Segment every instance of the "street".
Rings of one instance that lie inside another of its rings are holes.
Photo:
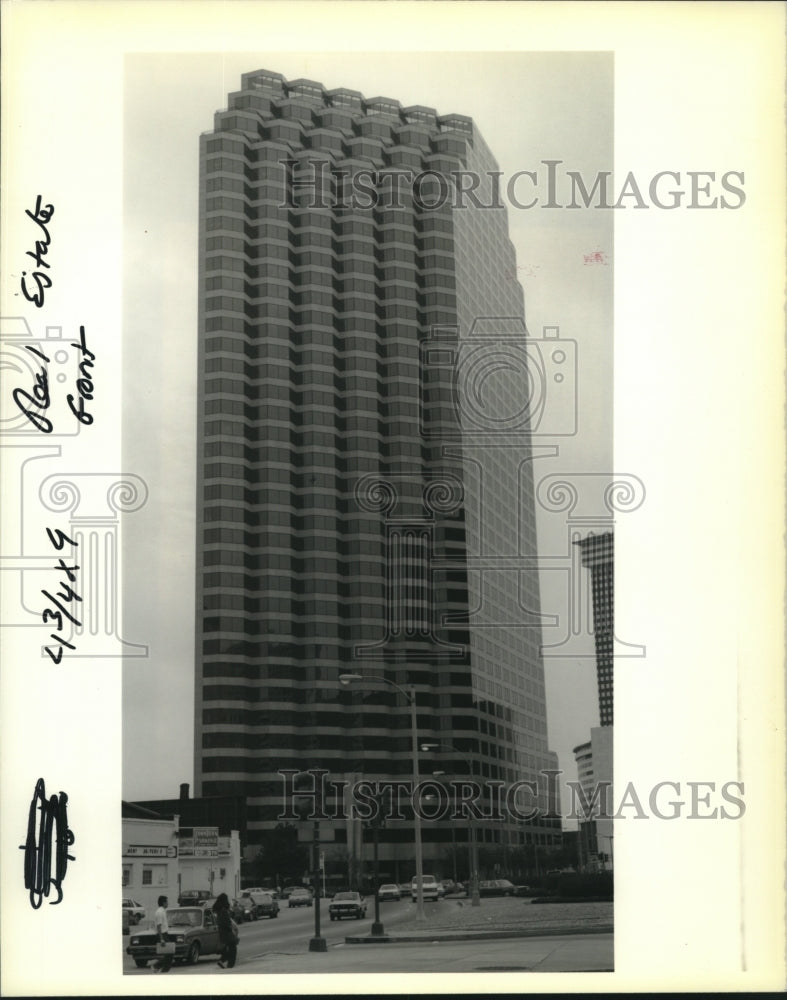
[[[314,934],[314,907],[288,907],[286,901],[280,901],[281,909],[276,919],[265,918],[239,925],[238,967],[249,961],[273,955],[300,955],[308,950],[308,943]],[[367,917],[361,920],[349,919],[330,921],[328,914],[329,899],[321,899],[321,935],[326,941],[329,948],[341,944],[348,935],[369,934],[374,917],[374,899],[367,896]],[[380,903],[381,919],[387,929],[412,918],[414,907],[409,899]],[[217,955],[201,957],[196,966],[191,967],[176,965],[170,974],[203,969],[216,970]],[[137,969],[125,951],[129,938],[123,936],[123,973],[150,975],[150,969]],[[145,929],[143,924],[134,930]]]
[[[321,936],[326,939],[327,952],[309,952],[309,941],[314,933],[314,909],[308,907],[288,908],[283,906],[278,917],[241,925],[237,964],[232,972],[217,968],[218,956],[203,956],[195,966],[175,965],[168,975],[302,975],[398,973],[459,973],[606,972],[613,970],[613,937],[611,933],[554,933],[498,939],[456,941],[446,939],[437,928],[421,941],[355,944],[345,944],[345,938],[369,935],[373,918],[373,905],[368,906],[366,920],[329,921],[325,899],[321,908]],[[381,904],[381,918],[387,933],[403,925],[412,925],[414,908],[409,899]],[[130,975],[151,975],[150,969],[138,969],[124,951],[123,972]],[[498,904],[518,905],[519,901],[502,901]],[[123,937],[123,949],[129,941]],[[432,905],[443,907],[445,902]]]

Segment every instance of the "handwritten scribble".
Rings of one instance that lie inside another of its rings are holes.
[[[47,226],[54,212],[54,206],[50,204],[42,205],[42,196],[38,194],[34,211],[26,210],[25,214],[40,227],[40,239],[35,240],[35,249],[25,254],[33,259],[38,270],[34,271],[31,278],[36,287],[32,293],[27,286],[27,271],[22,271],[21,289],[24,296],[28,301],[32,302],[39,308],[44,305],[45,290],[52,286],[52,280],[41,268],[50,269],[50,264],[43,258],[48,254],[51,238]]]
[[[67,807],[68,797],[65,792],[46,798],[44,778],[38,778],[29,812],[26,842],[19,849],[24,851],[24,870],[25,888],[29,890],[30,904],[36,910],[42,905],[44,896],[48,898],[52,885],[57,892],[58,899],[50,901],[50,905],[56,905],[63,900],[62,883],[66,876],[68,862],[76,859],[68,853],[68,848],[74,843],[75,837],[67,823]],[[52,877],[53,836],[55,873]],[[36,815],[40,808],[40,817]]]

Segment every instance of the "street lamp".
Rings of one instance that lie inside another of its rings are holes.
[[[453,823],[451,823],[451,834],[452,856],[453,878],[454,884],[458,883],[458,876],[456,850],[456,846],[455,829]],[[431,772],[433,777],[441,777],[446,775],[446,772],[442,770],[434,770]],[[472,869],[472,860],[469,856],[468,861],[469,866],[468,871]]]
[[[415,806],[415,793],[419,780],[417,722],[415,688],[411,684],[408,690],[385,677],[377,675],[363,675],[355,673],[348,673],[339,675],[339,682],[346,687],[358,681],[377,681],[391,686],[404,696],[410,706],[412,766],[413,770],[413,804],[417,893],[416,921],[425,921],[423,893],[423,864],[420,816]],[[378,896],[379,886],[375,886],[376,914],[375,923],[381,927],[379,920],[379,903]]]
[[[453,869],[453,880],[454,884],[458,884],[458,877],[457,854],[455,830],[454,824],[451,822],[452,867]],[[468,874],[472,869],[472,852],[469,838],[468,841],[469,852],[468,861]],[[441,777],[446,775],[446,772],[441,770],[433,770],[431,774],[435,777]]]
[[[312,856],[312,882],[314,894],[314,935],[309,942],[309,952],[327,952],[327,941],[321,934],[320,893],[319,889],[320,822],[316,817],[313,821]],[[305,820],[308,810],[308,806],[296,807]],[[320,809],[322,804],[320,799]]]
[[[475,823],[471,808],[468,820],[469,824],[471,874],[470,872],[471,890],[471,906],[480,906],[480,897],[478,863],[478,853]],[[426,742],[421,744],[421,748],[424,752],[441,749],[458,754],[464,759],[469,773],[472,777],[472,766],[469,760],[465,758],[463,752],[449,743],[435,742]]]

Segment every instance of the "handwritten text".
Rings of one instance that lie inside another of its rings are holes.
[[[24,874],[25,886],[29,891],[30,905],[35,909],[40,908],[44,897],[49,895],[51,885],[56,889],[58,896],[50,905],[61,903],[63,897],[62,883],[65,879],[68,861],[76,859],[67,852],[75,839],[73,832],[68,828],[67,815],[68,796],[63,792],[47,800],[44,779],[40,778],[37,782],[29,810],[26,843],[19,848],[24,852]],[[52,866],[53,834],[54,836],[55,873],[52,877]],[[36,815],[40,808],[40,818]]]
[[[62,556],[53,568],[64,573],[68,582],[61,581],[62,590],[56,590],[54,595],[42,589],[41,593],[51,602],[51,606],[44,609],[42,613],[42,619],[45,625],[52,621],[56,623],[56,632],[51,634],[51,638],[60,644],[54,650],[48,646],[43,647],[54,663],[60,664],[63,654],[63,646],[75,651],[75,646],[60,635],[64,628],[64,619],[70,621],[76,628],[82,624],[64,605],[76,602],[82,603],[82,599],[70,585],[76,581],[76,573],[79,569],[79,565],[67,566]],[[52,544],[57,551],[61,551],[66,543],[76,548],[78,543],[58,529],[47,529],[47,533]]]
[[[29,277],[27,271],[22,272],[21,286],[22,292],[26,299],[32,302],[39,308],[43,306],[45,290],[51,287],[52,283],[51,279],[42,269],[50,269],[50,264],[45,260],[51,241],[47,226],[54,212],[54,206],[50,204],[42,206],[42,196],[38,194],[34,211],[26,210],[26,215],[36,223],[41,231],[36,234],[40,237],[35,241],[35,250],[26,251],[26,255],[33,259],[37,268]],[[35,285],[35,289],[31,291],[28,286],[28,281]]]

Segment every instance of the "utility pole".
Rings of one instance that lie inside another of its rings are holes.
[[[313,825],[313,849],[312,854],[313,866],[312,879],[314,902],[314,936],[309,943],[309,952],[327,952],[327,941],[321,936],[320,917],[320,829],[319,820],[315,819]]]

